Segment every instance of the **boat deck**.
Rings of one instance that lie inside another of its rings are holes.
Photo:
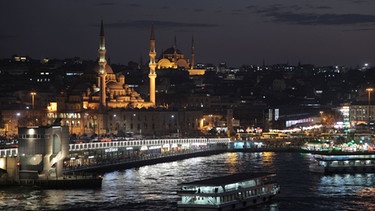
[[[233,174],[225,176],[207,179],[185,183],[179,184],[184,186],[188,185],[205,186],[222,186],[224,185],[236,183],[249,180],[250,179],[260,178],[276,176],[275,175],[274,173],[236,173],[238,174]]]

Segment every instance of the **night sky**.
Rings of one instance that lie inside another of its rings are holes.
[[[195,42],[195,62],[210,63],[216,65],[221,62],[225,62],[230,66],[237,67],[243,64],[254,64],[261,65],[264,60],[266,64],[288,63],[295,66],[299,61],[304,64],[357,66],[367,63],[375,67],[375,0],[369,0],[240,0],[191,0],[187,1],[125,0],[100,1],[90,0],[66,0],[62,1],[40,0],[22,0],[18,1],[2,0],[0,4],[0,58],[9,58],[14,54],[30,56],[35,59],[48,58],[71,58],[76,56],[86,59],[95,60],[98,56],[97,50],[99,44],[100,20],[104,20],[107,54],[112,63],[126,64],[130,61],[140,62],[141,56],[144,62],[148,61],[149,44],[151,25],[154,23],[157,54],[172,46],[176,36],[177,46],[189,59],[191,54],[191,41],[193,35]]]

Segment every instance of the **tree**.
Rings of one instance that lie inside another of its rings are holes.
[[[336,110],[328,110],[330,111],[325,111],[322,116],[322,124],[323,124],[327,126],[331,126],[335,124],[335,122],[339,121],[343,119],[342,115]]]

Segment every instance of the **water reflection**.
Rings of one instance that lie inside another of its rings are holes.
[[[262,157],[263,165],[266,166],[271,166],[275,164],[273,163],[275,158],[275,152],[264,152],[262,153]]]
[[[322,176],[320,181],[318,185],[318,190],[317,194],[321,197],[331,198],[335,197],[340,199],[345,201],[344,202],[349,209],[347,210],[375,210],[375,189],[373,188],[375,184],[375,174],[335,174],[337,175]]]
[[[238,155],[234,153],[228,153],[227,159],[225,161],[226,166],[228,169],[228,173],[230,174],[234,174],[238,172],[239,171],[238,168]]]
[[[353,194],[362,189],[373,185],[375,180],[375,174],[336,174],[332,175],[322,176],[320,181],[318,185],[318,194],[321,196],[328,196],[326,195],[335,196],[344,196]]]
[[[176,203],[179,197],[176,193],[179,183],[187,182],[240,172],[258,172],[262,171],[275,172],[281,188],[281,194],[271,203],[250,210],[375,210],[375,174],[358,174],[332,175],[326,176],[317,174],[313,174],[308,171],[309,157],[294,153],[265,153],[226,153],[205,157],[200,157],[130,169],[117,171],[105,174],[102,187],[98,190],[36,190],[32,188],[14,188],[0,189],[0,210],[131,210],[153,210],[164,211],[176,210]]]

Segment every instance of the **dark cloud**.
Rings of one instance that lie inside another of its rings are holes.
[[[375,24],[375,15],[359,14],[340,14],[326,13],[322,14],[317,12],[307,13],[300,12],[304,9],[312,9],[323,10],[332,9],[331,7],[325,6],[320,6],[306,5],[303,8],[299,6],[294,5],[290,6],[284,6],[280,4],[275,4],[268,7],[247,6],[246,8],[256,13],[266,17],[270,17],[275,22],[281,22],[294,24],[305,25],[342,25],[365,24]]]
[[[168,6],[164,6],[160,7],[160,9],[170,9],[170,7]]]
[[[16,36],[7,34],[4,34],[0,33],[0,39],[9,39],[16,38]]]
[[[273,4],[267,7],[260,7],[253,5],[247,6],[246,8],[253,11],[257,13],[264,14],[276,12],[278,11],[283,12],[291,12],[307,10],[307,9],[310,10],[312,9],[317,10],[323,10],[332,9],[332,8],[328,6],[318,5],[320,6],[308,4],[304,5],[287,5],[277,4]]]
[[[225,12],[221,9],[217,9],[219,10],[215,10],[214,13],[215,14],[221,14]]]
[[[194,12],[204,12],[206,10],[200,9],[194,9]]]
[[[375,15],[351,14],[319,14],[315,13],[307,14],[302,14],[287,12],[281,13],[283,12],[276,12],[274,13],[267,13],[266,16],[272,17],[277,22],[282,22],[298,24],[303,25],[341,25],[358,24],[362,24],[375,23]]]
[[[305,9],[301,6],[297,5],[293,5],[289,7],[291,8],[290,9],[294,10],[294,11],[298,10],[297,11]]]
[[[354,0],[351,2],[358,4],[366,3],[369,1],[367,0]]]
[[[139,4],[133,3],[128,5],[131,7],[140,7],[142,5]]]
[[[158,27],[167,28],[179,28],[200,27],[217,27],[219,26],[215,24],[195,23],[176,22],[168,21],[161,21],[143,20],[139,20],[137,21],[118,22],[116,23],[106,23],[105,26],[109,28],[111,27],[116,28],[145,28],[149,27],[153,24]],[[98,25],[94,26],[97,27],[97,26]]]
[[[373,28],[362,28],[358,29],[344,30],[345,31],[350,31],[348,32],[357,31],[375,31],[375,27]]]
[[[258,9],[258,7],[254,5],[249,5],[245,7],[247,9],[254,10]]]
[[[332,7],[328,6],[321,6],[323,5],[319,6],[313,5],[307,4],[309,5],[306,5],[307,8],[314,9],[322,10],[333,9]]]
[[[100,2],[102,3],[97,3],[96,6],[112,6],[116,4],[113,2]]]
[[[269,14],[277,12],[283,10],[281,9],[285,9],[286,8],[279,4],[273,4],[275,5],[271,5],[267,7],[250,6],[246,7],[249,9],[258,14]]]

